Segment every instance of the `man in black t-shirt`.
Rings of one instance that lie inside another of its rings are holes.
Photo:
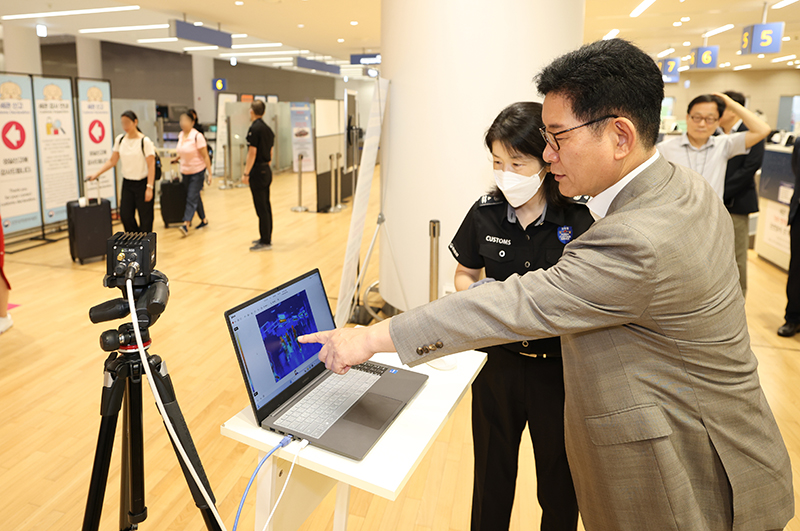
[[[251,103],[250,114],[252,123],[247,134],[248,150],[245,169],[242,182],[250,185],[255,209],[259,219],[260,238],[254,241],[250,251],[271,250],[272,222],[272,213],[270,201],[270,187],[272,180],[270,164],[272,156],[275,136],[273,130],[262,120],[265,110],[265,103],[258,100]]]

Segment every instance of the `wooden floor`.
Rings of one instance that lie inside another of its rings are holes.
[[[184,239],[158,222],[158,268],[170,277],[171,301],[153,330],[153,351],[168,361],[177,395],[214,490],[221,515],[230,530],[240,498],[256,462],[256,451],[221,436],[218,426],[248,404],[223,318],[223,311],[312,268],[320,268],[330,296],[337,296],[351,209],[338,214],[298,214],[288,211],[296,199],[296,176],[278,174],[272,187],[275,218],[274,251],[250,254],[249,243],[259,235],[248,189],[218,190],[216,185],[203,193],[211,226]],[[98,349],[98,335],[111,324],[93,325],[88,321],[88,308],[120,294],[102,287],[104,263],[72,264],[66,240],[6,256],[6,272],[13,286],[11,302],[21,306],[11,311],[16,326],[0,339],[0,530],[76,530],[82,522],[99,420],[104,353]],[[469,526],[472,468],[469,395],[446,426],[397,501],[393,502],[353,489],[348,530],[466,530]],[[800,477],[800,339],[780,339],[774,332],[783,320],[785,274],[751,253],[747,310],[754,350],[759,358],[761,379],[795,464],[795,477]],[[167,530],[204,529],[201,517],[195,508],[149,392],[145,389],[145,450],[148,517],[140,529]],[[519,482],[511,530],[538,529],[540,519],[530,441],[524,437]],[[119,451],[115,449],[101,529],[117,529]],[[304,531],[322,531],[332,529],[333,493],[302,526]],[[244,509],[240,529],[253,529],[254,510],[252,495]],[[374,188],[367,227],[378,214],[378,192]],[[313,205],[313,182],[310,174],[305,184],[305,205]],[[368,266],[367,283],[377,279],[377,255]],[[797,518],[787,529],[800,531]],[[23,247],[10,244],[7,252]]]

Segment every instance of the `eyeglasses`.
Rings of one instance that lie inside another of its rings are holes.
[[[619,118],[619,115],[607,115],[585,123],[571,128],[554,133],[548,132],[544,126],[539,129],[542,136],[546,142],[553,150],[558,151],[560,150],[560,146],[557,137],[568,132],[572,131],[612,118]]]
[[[707,125],[712,125],[720,120],[716,117],[705,117],[697,115],[691,115],[690,118],[694,123],[699,124],[704,121]]]

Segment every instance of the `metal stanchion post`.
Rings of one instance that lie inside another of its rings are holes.
[[[343,170],[341,163],[343,157],[342,153],[336,153],[336,206],[339,210],[343,210],[345,206],[342,202],[341,186],[343,175],[342,176]]]
[[[431,302],[439,298],[439,250],[440,224],[440,220],[431,220],[429,223],[430,247],[430,263],[429,298]]]
[[[244,144],[239,144],[240,160],[240,177],[238,181],[235,185],[238,188],[249,186],[242,182],[242,178],[244,174],[246,165],[246,160],[245,149],[248,147]]]
[[[233,186],[231,186],[229,170],[229,150],[227,145],[223,145],[223,166],[224,170],[223,181],[219,188],[221,190],[229,189]]]
[[[351,149],[352,153],[351,162],[351,190],[353,203],[355,199],[356,183],[356,175],[357,167],[356,163],[358,135],[357,128],[353,127],[350,132],[351,140]]]
[[[298,202],[297,206],[291,208],[291,211],[296,212],[307,212],[308,208],[303,205],[302,189],[303,169],[303,154],[298,154]]]
[[[341,209],[336,203],[336,189],[335,158],[335,154],[330,154],[329,158],[330,164],[330,185],[331,205],[327,212],[330,213],[337,213],[341,211]]]

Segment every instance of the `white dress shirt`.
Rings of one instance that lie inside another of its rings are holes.
[[[657,150],[653,156],[630,172],[616,183],[588,201],[587,205],[596,220],[605,217],[610,206],[613,201],[622,189],[641,173],[656,161],[660,155]]]

